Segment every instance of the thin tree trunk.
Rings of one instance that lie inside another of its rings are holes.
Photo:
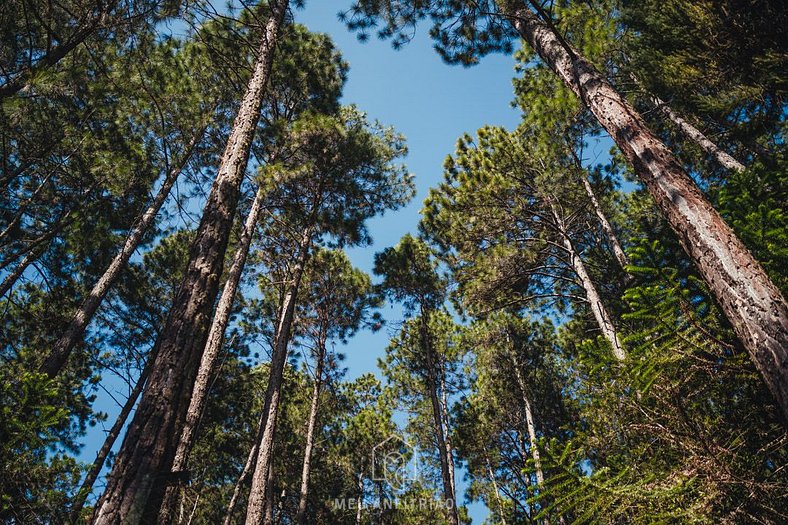
[[[234,301],[247,258],[266,191],[261,186],[257,191],[244,225],[228,276],[216,309],[198,371],[172,467],[172,473],[177,474],[186,470],[190,453],[193,446],[198,426],[206,405],[209,391],[210,380],[214,373]],[[165,524],[170,523],[180,492],[178,485],[167,487],[158,522]]]
[[[24,259],[18,263],[16,267],[9,273],[0,285],[0,298],[10,291],[16,282],[24,273],[27,268],[40,254],[38,250],[35,249],[28,252]]]
[[[443,422],[445,430],[444,436],[446,452],[449,477],[451,488],[451,493],[456,496],[455,466],[454,462],[452,441],[449,428],[451,428],[449,417],[448,400],[446,382],[445,369],[441,366],[440,377],[440,384],[441,398],[440,396],[441,419]]]
[[[298,290],[311,243],[311,228],[307,228],[303,234],[291,282],[286,292],[282,305],[282,314],[277,327],[264,406],[265,418],[258,448],[258,455],[252,478],[252,485],[247,510],[246,525],[258,525],[263,520],[265,507],[267,479],[273,453],[274,437],[277,413],[280,400],[284,368],[287,360],[287,353]]]
[[[157,518],[174,457],[206,339],[209,325],[240,190],[270,71],[278,34],[287,8],[287,0],[274,0],[269,5],[271,11],[263,36],[255,68],[242,102],[191,249],[189,264],[170,313],[158,341],[159,349],[150,378],[108,481],[106,490],[96,506],[93,523],[103,525],[135,525],[141,522],[152,522]]]
[[[530,453],[533,458],[537,482],[537,487],[541,492],[544,482],[544,476],[541,463],[541,457],[538,447],[535,422],[531,404],[527,392],[527,388],[517,359],[512,354],[512,362],[521,396],[526,423],[526,429],[528,434]]]
[[[617,237],[602,208],[596,197],[592,187],[584,173],[581,176],[584,187],[597,217],[604,231],[607,236],[613,250],[615,257],[622,269],[626,270],[626,266],[629,266],[629,261],[619,242]]]
[[[258,444],[256,440],[249,452],[245,465],[238,479],[232,496],[225,514],[223,525],[230,525],[235,508],[240,497],[241,491],[243,486],[253,471],[258,449]],[[261,418],[260,424],[262,424],[262,413]]]
[[[497,505],[500,519],[502,525],[506,525],[505,515],[503,502],[500,494],[496,478],[492,469],[491,463],[488,455],[486,449],[484,450],[486,467],[488,476],[492,484]]]
[[[722,166],[730,171],[741,172],[747,168],[744,165],[717,145],[698,129],[677,113],[669,106],[657,96],[651,95],[651,103],[658,109],[672,122],[673,122],[686,137],[697,144],[704,152],[711,156]]]
[[[91,492],[96,481],[103,467],[107,457],[124,426],[129,415],[134,407],[148,377],[153,363],[153,356],[151,355],[148,360],[113,425],[109,431],[104,441],[73,502],[71,512],[71,521],[76,523],[87,498]]]
[[[426,311],[422,309],[420,319],[420,333],[421,343],[427,362],[426,379],[428,394],[431,402],[433,415],[433,424],[439,451],[443,489],[444,501],[449,521],[453,525],[459,525],[459,518],[457,512],[455,491],[453,485],[453,474],[450,469],[454,458],[450,458],[451,450],[447,445],[444,427],[443,413],[437,389],[435,357],[433,351],[429,333],[429,322]]]
[[[788,304],[761,266],[684,171],[679,161],[647,127],[642,118],[634,109],[587,60],[581,56],[523,3],[512,10],[509,3],[501,0],[502,9],[519,33],[533,48],[542,59],[585,103],[617,144],[651,195],[700,273],[760,372],[782,412],[784,420],[788,422]]]
[[[550,202],[554,220],[562,238],[564,247],[570,259],[570,263],[586,294],[586,298],[601,332],[611,345],[614,356],[621,361],[626,358],[626,353],[619,341],[615,327],[589,275],[581,258],[577,253],[572,242],[567,233],[564,221],[554,203]]]
[[[61,371],[74,347],[82,340],[85,330],[107,294],[137,248],[169,195],[171,189],[185,167],[193,151],[205,132],[205,126],[191,138],[179,163],[170,169],[153,201],[141,216],[129,233],[123,246],[116,255],[75,314],[66,330],[57,341],[38,371],[53,378]]]
[[[296,523],[300,525],[306,525],[307,520],[306,516],[309,487],[309,481],[316,423],[323,377],[324,360],[326,351],[324,341],[321,340],[318,345],[318,351],[309,417],[308,418],[306,434],[306,442],[303,462],[298,510],[296,518]]]

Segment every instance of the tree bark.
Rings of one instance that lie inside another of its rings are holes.
[[[263,525],[273,525],[274,521],[274,477],[273,466],[269,464],[269,469],[265,489],[265,505],[263,521]]]
[[[219,280],[240,190],[270,71],[278,34],[287,8],[287,0],[274,0],[269,6],[272,10],[266,25],[254,70],[242,102],[191,249],[189,264],[170,313],[158,341],[159,349],[150,378],[108,481],[106,489],[96,507],[93,520],[94,524],[129,525],[154,521],[158,515],[197,371],[206,340],[210,315],[218,290]]]
[[[318,345],[318,349],[315,371],[315,377],[313,386],[311,403],[306,432],[306,441],[302,471],[299,501],[298,509],[296,519],[296,523],[300,525],[307,525],[306,516],[309,487],[309,480],[312,454],[314,446],[314,438],[319,402],[323,379],[323,373],[325,354],[326,350],[324,341],[321,340]]]
[[[280,400],[284,369],[287,361],[287,354],[297,295],[304,268],[311,244],[311,228],[307,228],[303,234],[292,278],[283,300],[280,319],[277,327],[264,406],[264,420],[258,448],[258,454],[252,478],[252,483],[245,524],[250,525],[258,525],[264,518],[268,472],[272,460],[276,419]]]
[[[137,248],[163,205],[176,181],[185,167],[193,151],[205,132],[204,127],[191,138],[182,157],[176,166],[171,168],[150,206],[144,212],[129,233],[123,246],[112,261],[75,314],[66,330],[57,341],[38,371],[53,378],[61,371],[74,347],[82,340],[85,330],[107,294]]]
[[[180,439],[175,454],[171,470],[174,475],[183,472],[187,469],[189,456],[196,436],[196,431],[205,408],[209,391],[210,379],[213,375],[220,352],[234,301],[247,258],[265,195],[265,190],[261,186],[257,191],[249,212],[221,295],[212,322],[197,374]],[[158,521],[165,525],[172,520],[180,491],[178,484],[167,487]]]
[[[103,443],[72,504],[71,519],[73,523],[77,523],[82,509],[102,469],[107,457],[124,426],[129,415],[135,405],[149,375],[154,360],[151,354],[137,381]]]
[[[615,327],[598,293],[596,288],[587,271],[584,264],[567,233],[564,221],[557,207],[551,202],[552,214],[574,272],[580,281],[585,292],[587,301],[601,332],[610,344],[614,355],[619,360],[626,359],[626,353],[619,341]]]
[[[581,56],[523,3],[518,2],[519,8],[509,8],[509,3],[500,0],[503,12],[512,22],[515,28],[545,62],[586,104],[622,151],[649,192],[703,278],[757,367],[782,412],[784,421],[788,421],[788,304],[761,266],[684,171],[679,161],[647,127],[641,116],[633,108],[590,63]]]
[[[428,393],[432,407],[433,417],[433,424],[439,451],[443,489],[444,502],[451,525],[459,525],[459,518],[457,513],[455,492],[453,476],[453,460],[451,447],[447,445],[446,434],[444,427],[444,416],[437,390],[435,357],[429,334],[429,321],[426,310],[422,309],[420,317],[420,333],[421,345],[427,361],[427,368],[425,376]]]

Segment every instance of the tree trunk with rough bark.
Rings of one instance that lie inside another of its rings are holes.
[[[273,525],[274,521],[274,474],[272,465],[269,465],[269,469],[265,489],[265,507],[263,521],[263,525]]]
[[[268,476],[272,457],[277,413],[280,400],[284,369],[287,361],[287,353],[294,316],[296,298],[311,245],[311,228],[307,228],[303,233],[291,281],[283,299],[281,316],[277,327],[269,377],[263,411],[264,419],[259,441],[257,458],[252,478],[252,483],[245,523],[249,525],[259,525],[264,517]]]
[[[679,161],[647,127],[642,118],[634,109],[590,63],[581,56],[522,2],[517,9],[502,0],[501,7],[516,29],[550,68],[580,97],[617,144],[651,195],[701,275],[750,355],[781,410],[784,420],[788,422],[788,304],[763,269],[683,169]]]
[[[170,169],[153,201],[141,216],[129,233],[123,246],[113,259],[73,317],[67,329],[55,344],[39,370],[51,377],[56,376],[65,365],[72,350],[82,339],[89,323],[105,297],[137,248],[163,205],[176,181],[185,167],[193,151],[205,132],[204,127],[193,136],[188,144],[184,153],[178,164]]]
[[[187,470],[189,455],[194,444],[197,428],[205,408],[209,392],[210,380],[214,373],[234,301],[245,265],[265,195],[265,191],[261,186],[257,191],[249,212],[221,295],[215,312],[201,360],[183,427],[171,470],[174,475]],[[165,524],[170,522],[176,507],[179,493],[179,485],[168,486],[161,508],[159,522]]]
[[[207,334],[240,190],[270,71],[278,34],[287,8],[287,0],[278,0],[270,4],[271,12],[264,31],[255,68],[243,99],[190,252],[190,260],[173,306],[157,343],[159,349],[148,383],[107,483],[107,488],[96,506],[93,523],[103,525],[135,525],[141,522],[152,522],[157,518],[166,486],[170,483],[170,472]]]
[[[590,277],[580,256],[576,251],[572,242],[567,233],[564,221],[559,211],[552,202],[551,209],[556,226],[562,239],[563,244],[573,270],[577,276],[585,292],[587,301],[601,332],[611,345],[614,356],[619,360],[626,359],[626,353],[619,341],[615,327],[603,303],[593,282]]]
[[[315,376],[312,393],[312,396],[306,431],[306,442],[302,470],[299,503],[296,519],[296,523],[300,525],[306,525],[306,516],[309,488],[309,482],[312,454],[314,446],[314,439],[319,403],[323,380],[323,373],[325,354],[326,350],[324,341],[320,341],[318,345],[318,353],[316,357]]]

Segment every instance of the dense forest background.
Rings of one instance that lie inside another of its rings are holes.
[[[417,35],[429,36],[444,67],[473,66],[497,52],[514,58],[513,96],[483,103],[516,108],[517,126],[490,124],[458,136],[420,210],[417,227],[387,248],[371,249],[377,217],[413,209],[416,183],[407,166],[407,138],[342,97],[351,70],[331,38],[297,23],[301,1],[273,0],[228,5],[174,0],[7,0],[0,9],[0,317],[0,518],[4,523],[453,524],[680,523],[787,523],[788,513],[788,186],[785,151],[788,12],[782,2],[762,0],[554,0],[361,0],[336,4],[340,22],[362,42],[379,37],[401,50]],[[375,372],[349,376],[348,342],[370,332],[386,335]],[[369,269],[354,267],[352,253],[375,252]]]

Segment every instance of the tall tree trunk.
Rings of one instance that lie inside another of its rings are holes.
[[[454,458],[450,458],[451,448],[447,446],[446,433],[444,426],[444,417],[438,392],[438,385],[436,379],[437,372],[434,354],[429,332],[429,324],[428,313],[422,308],[420,319],[420,333],[421,345],[427,361],[426,384],[433,412],[433,424],[439,451],[443,489],[444,502],[451,525],[459,525],[459,519],[456,506],[456,494],[453,484],[453,475],[451,471]]]
[[[555,204],[551,202],[551,209],[555,223],[561,237],[571,265],[585,292],[588,303],[602,334],[609,342],[616,358],[622,360],[626,358],[626,354],[618,338],[615,327],[598,293],[596,288],[587,271],[584,264],[567,233],[564,221]]]
[[[221,295],[215,312],[201,360],[188,408],[186,413],[186,417],[171,469],[174,475],[186,470],[190,453],[193,446],[197,429],[208,399],[210,380],[214,373],[234,301],[247,258],[266,191],[261,186],[257,191],[249,212]],[[171,521],[177,502],[180,491],[177,485],[167,487],[158,522],[166,524]]]
[[[129,233],[123,246],[116,255],[75,314],[66,330],[57,341],[41,366],[39,371],[53,378],[61,371],[74,347],[82,340],[86,329],[103,300],[137,248],[169,195],[171,189],[185,167],[194,149],[204,134],[206,128],[204,127],[192,137],[177,165],[171,168],[151,204],[140,217]]]
[[[71,515],[72,522],[76,523],[87,499],[103,467],[107,457],[124,426],[128,417],[136,403],[152,368],[153,356],[151,355],[148,360],[120,412],[108,433],[102,446],[99,450],[94,461],[83,482],[72,504]]]
[[[585,103],[617,144],[651,195],[700,273],[760,372],[782,412],[784,419],[788,422],[788,304],[760,265],[684,171],[679,161],[647,127],[642,118],[634,109],[589,62],[581,56],[523,3],[513,10],[510,3],[500,0],[503,11],[511,20],[515,28],[543,60]]]
[[[629,265],[629,261],[619,242],[617,237],[602,208],[585,174],[582,174],[581,176],[584,187],[597,217],[604,231],[607,236],[613,250],[615,257],[622,269],[626,270],[626,266]]]
[[[287,0],[274,0],[269,5],[271,12],[264,31],[255,68],[242,102],[191,249],[189,264],[170,313],[158,341],[159,349],[150,378],[108,481],[106,490],[96,506],[93,522],[102,525],[134,524],[154,521],[158,515],[197,371],[206,340],[211,311],[216,297],[226,249],[255,130],[258,121],[278,35],[287,7]]]
[[[266,496],[266,488],[273,450],[276,420],[281,393],[283,374],[287,359],[287,354],[297,295],[311,243],[311,228],[307,228],[303,234],[292,277],[282,304],[282,313],[277,326],[264,407],[264,421],[258,447],[258,454],[252,478],[252,485],[247,510],[246,525],[259,525],[263,518]]]
[[[302,470],[299,503],[296,519],[296,523],[300,525],[306,525],[307,521],[306,513],[309,489],[309,482],[312,454],[314,446],[314,438],[319,402],[323,379],[323,373],[325,354],[325,342],[321,339],[318,345],[318,349],[315,371],[315,376],[312,393],[312,396],[306,431],[306,442]]]

